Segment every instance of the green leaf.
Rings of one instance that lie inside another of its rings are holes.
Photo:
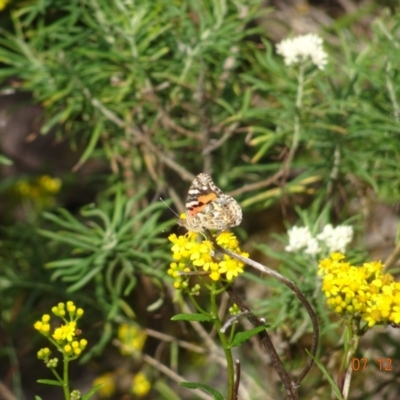
[[[79,249],[83,249],[94,252],[99,248],[94,245],[97,243],[93,243],[93,245],[88,245],[83,243],[83,240],[87,240],[86,241],[91,239],[89,235],[89,237],[80,236],[81,240],[77,239],[77,235],[72,235],[68,232],[56,233],[50,231],[39,229],[38,233],[43,236],[56,241],[70,244],[70,245]]]
[[[94,276],[101,272],[103,265],[97,266],[99,267],[94,268],[85,276],[75,284],[71,286],[67,289],[67,292],[70,293],[74,292],[86,285]]]
[[[104,384],[104,383],[100,384],[95,386],[96,387],[91,388],[91,390],[80,399],[85,400],[87,400],[88,399],[101,388]]]
[[[321,363],[306,349],[308,356],[312,358],[316,364],[328,381],[338,400],[344,400],[340,390],[336,383],[324,366],[322,363]]]
[[[243,332],[239,332],[235,335],[233,340],[230,345],[231,348],[236,347],[240,345],[244,342],[251,338],[251,337],[256,335],[260,332],[265,330],[267,326],[263,325]]]
[[[178,314],[172,317],[171,320],[174,321],[178,321],[182,320],[189,321],[195,321],[199,322],[212,321],[213,319],[213,317],[209,315],[203,314],[198,314],[195,313],[191,314]]]
[[[59,386],[63,386],[63,383],[55,380],[44,379],[40,379],[36,381],[39,383],[50,385]]]
[[[159,379],[157,380],[156,380],[153,386],[154,390],[159,393],[161,399],[166,400],[181,400],[181,398],[176,392],[168,383]]]
[[[187,388],[192,389],[201,389],[206,392],[212,395],[214,400],[224,400],[224,398],[221,393],[209,386],[201,383],[187,382],[181,382],[180,385]]]
[[[66,210],[62,208],[57,209],[57,213],[62,216],[60,218],[58,215],[47,212],[42,213],[45,218],[60,226],[71,230],[75,230],[82,233],[87,235],[91,230],[85,226],[81,223],[73,216]]]
[[[124,201],[123,196],[121,190],[121,186],[118,186],[118,188],[116,192],[114,204],[114,211],[110,225],[110,229],[114,232],[121,223],[123,214]]]
[[[99,139],[104,129],[103,123],[100,119],[95,126],[92,132],[90,140],[88,145],[77,164],[75,165],[74,170],[78,169],[78,168],[84,164],[91,155],[96,146]]]
[[[251,103],[251,96],[252,92],[250,89],[246,89],[244,94],[242,98],[243,98],[240,113],[243,114],[248,110]]]
[[[69,267],[73,265],[79,265],[83,263],[83,259],[81,258],[72,258],[70,259],[64,259],[56,261],[49,262],[45,264],[45,267],[50,269],[53,268],[60,268]]]
[[[64,115],[65,110],[62,110],[57,113],[44,124],[41,128],[41,134],[46,135],[50,130],[52,128],[58,123],[60,122]]]
[[[0,154],[0,164],[7,165],[13,165],[13,161],[7,157],[3,155]]]
[[[160,297],[160,298],[146,308],[146,311],[149,312],[153,312],[157,310],[162,306],[164,302],[164,298]]]

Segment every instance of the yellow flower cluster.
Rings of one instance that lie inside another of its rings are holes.
[[[82,339],[78,341],[76,340],[71,342],[71,344],[68,344],[64,346],[64,351],[67,355],[72,356],[80,356],[83,350],[86,348],[87,344],[87,340],[86,339]]]
[[[74,321],[70,321],[72,322],[69,322],[65,325],[63,325],[58,328],[56,328],[52,336],[57,342],[61,342],[65,341],[68,342],[72,342],[73,338],[75,335],[76,326],[76,322]]]
[[[108,372],[98,377],[93,381],[92,386],[102,385],[97,392],[102,398],[109,398],[115,393],[116,389],[116,383],[117,377],[113,374]],[[139,372],[133,377],[131,387],[131,392],[137,397],[143,397],[147,395],[151,388],[151,384],[146,376],[143,372]]]
[[[47,175],[43,175],[32,181],[25,180],[21,180],[15,185],[15,189],[21,196],[25,197],[36,198],[44,195],[45,194],[54,194],[58,193],[61,187],[61,180],[58,178],[53,178]]]
[[[222,273],[227,281],[231,281],[241,273],[243,272],[243,263],[224,255],[219,260],[215,255],[212,243],[207,240],[199,241],[199,234],[194,232],[189,232],[183,236],[170,235],[169,240],[173,243],[172,250],[174,262],[171,263],[168,272],[175,280],[174,285],[175,289],[184,289],[188,287],[188,277],[180,273],[203,270],[208,273],[210,278],[214,281],[220,281]],[[249,253],[241,252],[237,238],[231,232],[223,232],[217,237],[216,241],[220,246],[232,251],[247,258]]]
[[[14,186],[14,190],[16,194],[22,198],[27,198],[33,200],[35,204],[40,207],[44,207],[51,206],[54,202],[54,196],[60,191],[61,187],[61,180],[58,178],[54,178],[47,175],[43,175],[37,178],[28,180],[29,179],[22,179]]]
[[[46,314],[45,313],[42,317],[41,321],[36,321],[34,325],[34,328],[39,331],[42,335],[47,336],[49,335],[50,331],[50,323],[49,325],[50,319],[50,315]]]
[[[5,8],[7,4],[7,2],[8,4],[10,0],[0,0],[0,11],[4,9],[5,9]]]
[[[38,359],[42,359],[44,360],[49,358],[51,354],[51,350],[50,349],[46,347],[39,350],[37,354]]]
[[[332,253],[330,258],[322,260],[319,265],[319,275],[323,275],[322,289],[326,296],[328,305],[337,313],[341,315],[352,315],[361,317],[370,327],[379,324],[400,323],[400,282],[395,282],[394,278],[391,274],[382,272],[384,265],[380,262],[369,262],[365,263],[361,266],[353,266],[346,262],[344,254],[338,253]]]
[[[65,354],[74,358],[77,358],[87,346],[87,339],[74,340],[75,336],[77,336],[79,332],[77,329],[77,321],[84,313],[83,309],[76,307],[72,301],[68,301],[66,304],[60,303],[52,309],[53,314],[63,319],[65,324],[55,329],[53,333],[50,332],[50,315],[46,314],[43,315],[40,321],[35,322],[34,328],[49,339],[57,348]],[[46,355],[48,350],[42,349],[38,354],[38,358],[48,360],[50,354]],[[69,319],[64,318],[68,312]]]
[[[118,338],[122,344],[121,350],[121,354],[125,355],[134,354],[141,351],[144,345],[147,338],[146,332],[133,325],[121,324],[118,329]]]

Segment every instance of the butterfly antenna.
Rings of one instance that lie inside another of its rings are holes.
[[[169,209],[170,209],[171,212],[178,217],[179,220],[180,216],[170,207],[168,205],[163,199],[164,198],[160,197],[159,200],[164,203],[165,206]]]

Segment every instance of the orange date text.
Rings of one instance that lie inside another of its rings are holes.
[[[368,363],[372,361],[367,358],[353,358],[351,362],[351,366],[354,372],[355,371],[362,371],[366,370]],[[378,358],[377,361],[377,365],[380,371],[392,371],[392,359],[390,358]]]

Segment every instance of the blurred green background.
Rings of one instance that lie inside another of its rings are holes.
[[[295,280],[308,260],[283,254],[284,230],[300,221],[311,224],[351,222],[356,231],[351,254],[353,260],[388,259],[397,241],[398,205],[400,190],[400,73],[400,17],[397,1],[315,1],[289,2],[250,0],[155,0],[149,1],[117,0],[41,0],[0,2],[0,383],[9,399],[60,398],[56,389],[35,383],[49,374],[35,355],[44,342],[32,325],[57,302],[71,300],[86,311],[81,328],[90,345],[71,373],[71,378],[84,393],[96,378],[106,375],[112,388],[104,398],[134,399],[130,381],[146,362],[121,354],[114,341],[120,328],[133,322],[149,331],[144,353],[192,380],[221,382],[223,371],[209,367],[206,354],[194,356],[156,332],[207,347],[191,328],[169,320],[182,307],[182,300],[175,295],[166,272],[171,261],[169,233],[182,233],[171,210],[159,201],[160,197],[178,214],[184,211],[186,191],[195,175],[202,171],[211,174],[216,184],[242,204],[244,221],[236,231],[250,255],[277,268],[285,267]],[[238,284],[255,308],[271,310],[279,341],[285,343],[284,360],[295,369],[300,361],[299,348],[308,343],[307,326],[294,342],[288,341],[302,324],[296,307],[278,316],[287,295],[271,297],[277,286],[252,276],[249,282]],[[323,71],[308,66],[301,107],[296,104],[298,85],[296,69],[285,66],[274,45],[289,35],[315,32],[323,37],[329,63]],[[368,371],[374,384],[365,386],[367,374],[354,383],[354,398],[399,398],[395,374],[384,374],[385,394],[381,390],[382,376],[374,369]],[[146,395],[148,399],[198,398],[152,365],[152,390]],[[399,366],[400,352],[393,332],[377,332],[364,344],[375,349],[374,357],[391,357]],[[341,328],[321,310],[323,353],[334,359]],[[304,385],[303,398],[329,399],[329,387],[316,368]],[[263,387],[268,363],[250,347],[243,349],[249,370]],[[295,123],[299,128],[298,142],[293,141]],[[396,256],[391,265],[397,273]],[[274,389],[264,388],[273,398]],[[340,367],[333,361],[332,372]],[[280,388],[273,379],[269,385]],[[259,301],[269,298],[268,306]]]

